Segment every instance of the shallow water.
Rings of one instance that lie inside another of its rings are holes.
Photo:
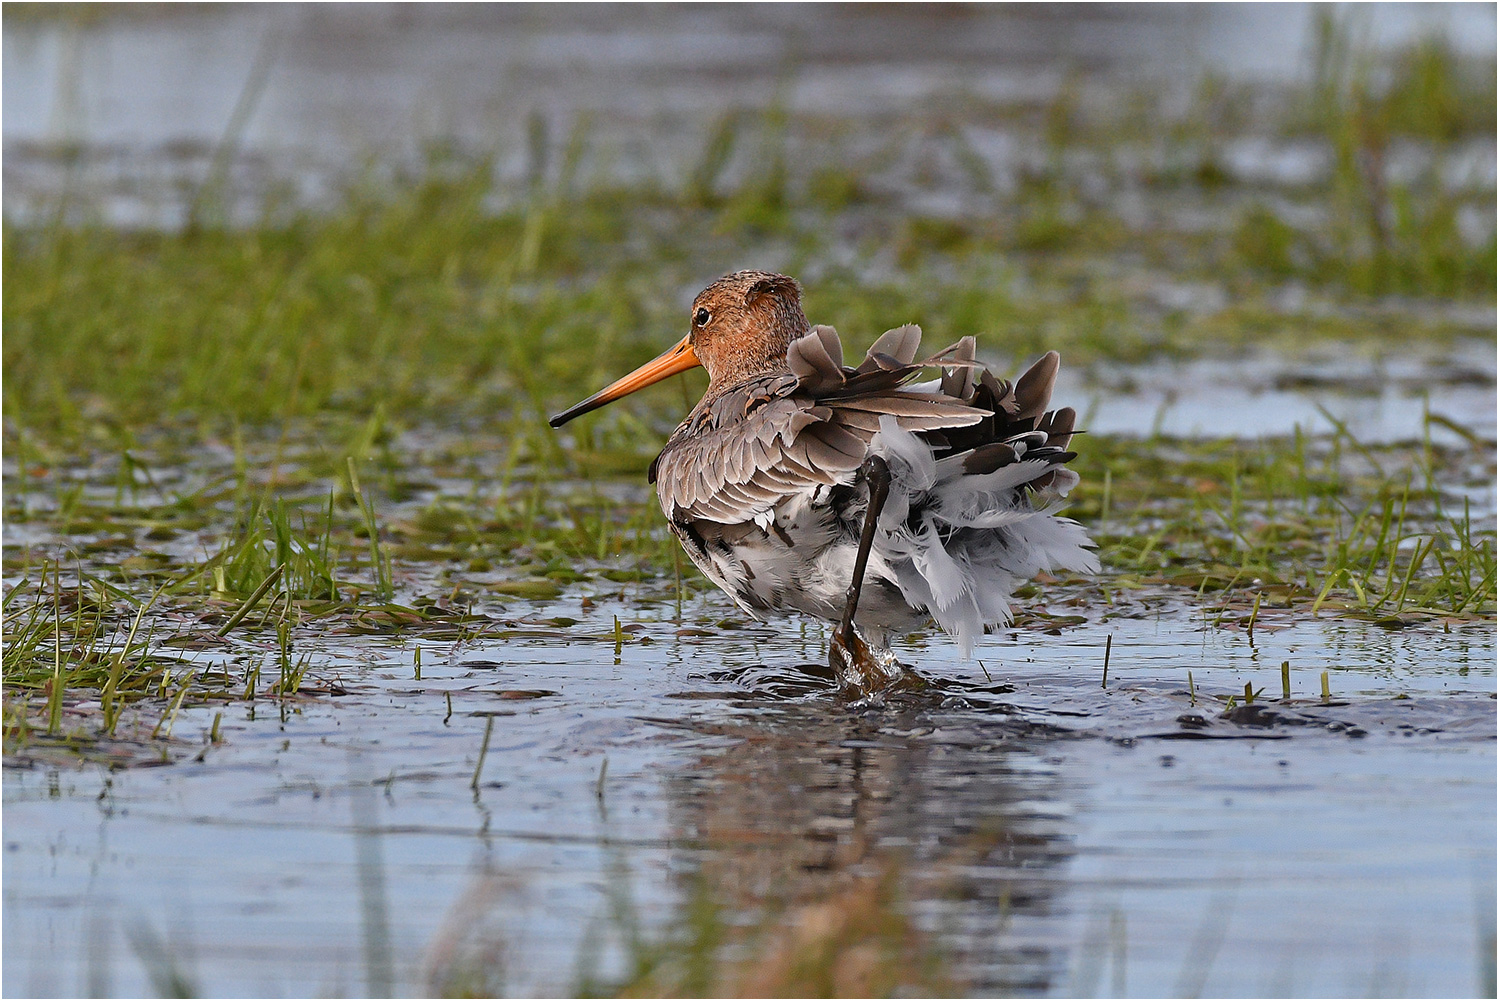
[[[1171,437],[1244,439],[1293,434],[1299,427],[1304,434],[1327,434],[1340,422],[1367,443],[1413,442],[1428,437],[1435,442],[1456,444],[1464,440],[1455,430],[1427,420],[1432,413],[1469,429],[1490,429],[1496,418],[1496,360],[1494,340],[1474,338],[1451,345],[1372,357],[1352,357],[1344,344],[1296,360],[1265,351],[1234,359],[1206,358],[1158,362],[1150,365],[1101,365],[1081,372],[1064,366],[1059,375],[1057,398],[1078,401],[1083,427],[1100,434],[1139,436],[1154,433]]]
[[[454,570],[452,555],[398,567],[398,603],[464,588],[480,594],[468,629],[340,615],[298,626],[292,650],[312,660],[301,696],[183,708],[171,744],[119,741],[81,767],[39,743],[11,755],[4,777],[4,993],[160,993],[171,970],[204,995],[425,994],[482,970],[492,988],[514,994],[572,994],[585,965],[618,977],[627,963],[618,901],[630,900],[657,936],[703,894],[743,922],[774,921],[882,872],[962,989],[979,994],[1485,994],[1495,929],[1495,624],[1440,620],[1404,629],[1264,607],[1250,636],[1240,616],[1195,611],[1188,593],[1151,586],[1100,596],[1063,583],[1044,588],[1019,628],[985,638],[969,664],[940,633],[910,637],[899,650],[932,687],[865,706],[838,699],[821,669],[826,633],[797,619],[745,624],[718,593],[689,593],[679,613],[659,582],[613,584],[596,576],[542,602],[486,592],[516,568]],[[430,506],[492,511],[506,458],[503,443],[422,426],[389,442],[393,466],[414,488],[378,507],[387,526],[412,526]],[[155,551],[182,565],[216,550],[234,505],[227,493],[205,527],[162,540],[133,523],[62,537],[50,521],[7,520],[8,589],[26,559],[73,549],[102,568],[123,553]],[[249,624],[218,644],[191,604],[162,615],[157,649],[235,678],[275,657],[276,634]],[[234,481],[235,452],[212,446],[152,466],[135,490],[161,502]],[[1313,403],[1359,397],[1359,367],[1333,377],[1254,364],[1252,382]],[[1474,467],[1443,465],[1482,528],[1494,520],[1493,474],[1481,449]],[[104,511],[122,502],[111,459],[65,476]],[[42,484],[20,493],[8,468],[11,505],[46,513],[63,492]],[[1234,365],[1201,363],[1193,392],[1230,384]],[[316,443],[283,452],[286,471],[320,469]],[[639,503],[644,483],[594,484],[599,496]],[[471,786],[488,722],[494,721],[477,792]],[[1454,367],[1410,364],[1411,382]],[[269,463],[254,451],[240,460],[263,476]],[[1282,700],[1282,662],[1290,663],[1291,699]],[[1115,373],[1146,385],[1157,369]],[[220,710],[224,743],[207,740]]]
[[[1002,189],[1047,155],[1015,113],[1049,106],[1065,87],[1078,87],[1085,103],[1115,100],[1124,92],[1154,93],[1169,113],[1187,108],[1204,77],[1273,88],[1308,78],[1319,10],[1316,4],[1131,7],[1001,5],[931,8],[749,5],[514,8],[440,4],[414,6],[262,4],[63,18],[7,18],[4,33],[5,206],[13,219],[48,210],[62,191],[92,199],[99,217],[120,226],[179,226],[207,180],[224,171],[234,219],[258,220],[266,202],[326,205],[352,176],[417,169],[433,145],[496,152],[502,182],[558,172],[572,128],[587,126],[583,178],[679,182],[725,111],[784,108],[795,164],[880,163],[884,181],[922,214],[956,218],[973,209],[962,171],[941,164],[944,127],[956,131]],[[1494,57],[1494,8],[1479,4],[1368,4],[1349,20],[1361,42],[1387,49],[1436,35],[1461,54]],[[1256,135],[1227,145],[1223,164],[1241,184],[1297,187],[1330,173],[1330,157],[1278,136]],[[1483,142],[1444,161],[1455,184],[1494,188],[1494,151]],[[751,167],[756,150],[741,150],[728,168],[731,177]],[[1142,193],[1133,189],[1120,200],[1127,215]],[[1150,149],[1125,153],[1125,160],[1158,156]],[[919,180],[938,166],[942,184]],[[1481,237],[1494,226],[1480,215]]]
[[[1481,994],[1495,897],[1495,635],[1493,625],[1395,631],[1341,621],[1262,626],[1253,640],[1178,612],[1143,612],[1062,632],[1017,631],[984,639],[973,665],[956,664],[947,640],[928,636],[902,652],[935,687],[869,707],[840,702],[802,663],[819,661],[824,637],[794,621],[680,635],[670,613],[570,595],[543,606],[511,638],[423,644],[422,680],[414,680],[413,643],[386,637],[314,641],[316,678],[339,693],[227,709],[223,745],[206,744],[211,709],[184,710],[174,733],[187,743],[176,766],[117,771],[38,764],[5,775],[5,993],[148,992],[142,936],[156,935],[198,992],[235,995],[380,992],[420,993],[450,970],[489,956],[509,993],[569,993],[581,957],[619,964],[618,945],[585,946],[584,930],[607,923],[609,892],[626,891],[650,921],[663,922],[698,880],[733,907],[816,900],[849,875],[894,866],[903,898],[971,991],[986,993]],[[208,662],[262,655],[253,642],[188,657]],[[1257,703],[1223,717],[1224,696],[1263,688]],[[488,718],[495,722],[477,793],[470,786]],[[1292,663],[1292,701],[1279,700],[1281,661]],[[616,655],[614,615],[634,626]],[[1108,680],[1102,680],[1104,635],[1114,637]],[[366,962],[389,943],[389,973]],[[566,615],[575,640],[561,643],[555,617]],[[716,612],[720,601],[708,596],[687,614]],[[1330,672],[1333,700],[1319,698],[1321,671]]]

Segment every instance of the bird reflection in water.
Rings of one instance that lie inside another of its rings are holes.
[[[584,943],[576,989],[591,993],[699,996],[1045,994],[1063,970],[1062,921],[1052,905],[1071,846],[1065,811],[1045,756],[1058,733],[1025,722],[990,695],[956,696],[939,685],[924,694],[894,697],[878,714],[862,714],[829,699],[748,698],[733,717],[694,715],[654,722],[682,736],[673,743],[709,748],[675,767],[667,781],[669,848],[608,837],[617,824],[600,803],[607,872],[600,935]],[[662,888],[644,888],[642,873],[663,871],[674,874],[672,915],[663,923],[643,923],[631,901],[638,895],[661,899]],[[444,942],[433,988],[454,988],[453,973],[479,959],[479,948]],[[480,926],[470,900],[451,935],[461,942]],[[499,913],[517,907],[518,897],[506,892],[489,903]]]

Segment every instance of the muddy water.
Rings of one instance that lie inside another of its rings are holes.
[[[893,867],[904,901],[971,991],[1035,994],[1481,994],[1495,898],[1495,634],[1492,626],[1389,632],[1360,624],[1310,622],[1245,638],[1179,612],[1115,619],[1055,635],[1022,630],[985,639],[975,664],[957,664],[945,639],[922,639],[903,652],[934,684],[932,691],[870,707],[839,703],[814,671],[824,638],[795,621],[680,636],[672,615],[605,600],[584,611],[574,595],[534,609],[534,625],[507,639],[425,645],[418,682],[412,643],[381,637],[319,643],[314,673],[339,694],[229,708],[222,743],[164,769],[16,768],[5,775],[5,993],[152,992],[146,968],[168,962],[204,994],[422,993],[479,964],[510,993],[570,993],[583,960],[608,973],[623,961],[608,901],[624,894],[650,923],[664,923],[695,887],[751,914],[771,901],[813,902],[851,875]],[[203,742],[212,711],[186,710],[175,733]],[[1263,688],[1254,708],[1225,718],[1223,696]],[[200,659],[236,661],[262,652],[242,644]],[[477,790],[470,788],[488,721],[494,726]],[[1281,661],[1292,662],[1292,699],[1280,700]],[[617,653],[611,635],[616,614],[633,626]],[[1114,636],[1109,676],[1102,678],[1104,634]],[[1322,701],[1318,674],[1327,670],[1333,699]]]

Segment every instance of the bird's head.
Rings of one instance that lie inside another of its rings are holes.
[[[807,332],[809,326],[800,306],[800,286],[788,276],[762,271],[743,271],[721,276],[696,296],[689,314],[689,333],[669,350],[581,402],[549,419],[553,427],[676,373],[701,365],[709,372],[708,395],[763,373],[785,370],[787,350],[793,339]]]

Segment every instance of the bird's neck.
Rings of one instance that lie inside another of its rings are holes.
[[[800,329],[793,331],[791,325],[780,326],[766,337],[730,343],[709,365],[710,381],[706,396],[712,397],[723,391],[760,376],[782,374],[790,371],[787,361],[788,348],[793,340],[808,330],[808,324],[799,311]]]

